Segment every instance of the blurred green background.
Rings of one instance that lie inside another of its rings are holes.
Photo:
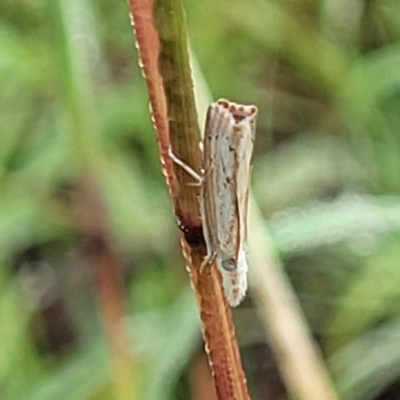
[[[0,7],[0,400],[121,400],[111,389],[112,363],[106,349],[99,289],[86,250],[85,218],[104,219],[107,242],[122,269],[126,319],[132,335],[132,353],[136,366],[136,379],[140,399],[212,399],[206,393],[207,372],[196,366],[205,364],[197,314],[179,246],[179,234],[160,167],[145,86],[140,71],[126,4],[99,0],[2,0]],[[400,399],[400,64],[400,3],[396,0],[221,0],[185,1],[192,50],[201,72],[194,74],[200,101],[205,92],[239,102],[255,104],[260,108],[253,176],[253,191],[291,281],[326,360],[342,400],[396,400]],[[255,312],[250,290],[247,300],[233,312],[252,399],[286,399],[261,323]],[[104,206],[81,208],[87,176],[93,178]]]

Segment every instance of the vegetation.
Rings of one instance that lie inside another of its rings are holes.
[[[0,6],[0,93],[2,137],[0,151],[0,398],[8,400],[77,400],[128,399],[135,391],[140,400],[196,398],[196,385],[208,381],[196,366],[202,362],[202,344],[196,308],[179,247],[179,235],[162,175],[148,109],[148,97],[139,67],[126,5],[103,1],[45,0],[34,2],[3,2]],[[195,64],[194,75],[198,107],[203,111],[210,95],[259,106],[259,118],[252,190],[271,234],[272,245],[277,251],[324,356],[341,400],[383,400],[399,397],[400,355],[399,345],[400,276],[400,118],[398,113],[400,81],[400,6],[396,0],[345,1],[311,0],[200,1],[186,0],[187,22]],[[267,337],[253,306],[258,303],[250,288],[249,299],[233,313],[252,399],[283,399],[285,394],[269,351]],[[130,357],[123,357],[114,343],[116,320],[127,315],[123,334],[129,334]],[[123,275],[123,283],[106,268],[98,268],[104,259]]]

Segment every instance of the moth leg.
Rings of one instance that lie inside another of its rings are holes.
[[[211,250],[210,252],[208,248],[208,253],[207,254],[203,260],[203,261],[200,267],[200,273],[202,273],[204,269],[207,265],[211,265],[215,259],[216,257],[216,253],[212,251]]]
[[[168,150],[169,156],[173,162],[179,166],[197,181],[195,185],[202,185],[203,181],[203,177],[200,175],[194,170],[189,166],[177,157],[176,157],[171,148],[169,148],[169,152]]]

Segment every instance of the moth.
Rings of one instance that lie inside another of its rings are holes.
[[[171,153],[173,160],[201,183],[200,210],[203,223],[203,231],[207,249],[207,254],[202,262],[201,270],[215,260],[222,277],[224,292],[229,304],[234,307],[240,303],[247,291],[247,274],[248,268],[245,251],[245,243],[247,231],[247,221],[251,163],[255,137],[255,125],[258,110],[255,106],[245,106],[221,99],[209,106],[206,119],[203,142],[202,174],[198,174]]]

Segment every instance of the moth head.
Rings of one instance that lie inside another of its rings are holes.
[[[237,266],[236,260],[232,258],[230,258],[221,261],[221,266],[224,270],[228,271],[232,271],[236,270]]]

